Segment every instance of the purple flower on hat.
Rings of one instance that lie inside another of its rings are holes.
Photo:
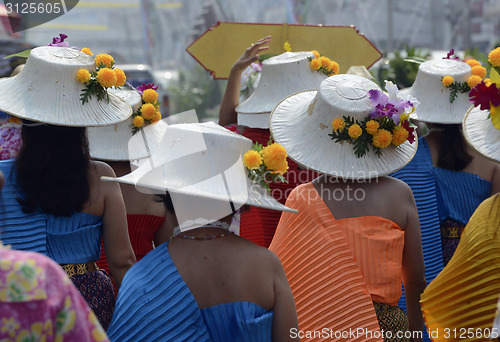
[[[460,58],[456,56],[454,56],[454,49],[451,49],[448,53],[446,57],[443,57],[443,59],[447,59],[460,60]]]
[[[64,47],[68,47],[69,45],[69,43],[64,41],[68,36],[64,34],[59,34],[59,37],[54,37],[52,43],[49,43],[48,46]]]
[[[413,106],[412,102],[400,98],[398,95],[397,86],[392,87],[392,83],[386,82],[386,88],[389,92],[390,98],[380,90],[371,90],[368,92],[370,101],[375,108],[372,112],[369,113],[369,117],[373,119],[378,118],[385,116],[393,120],[397,126],[400,122],[400,116],[405,113],[405,108],[412,108]]]
[[[136,89],[141,95],[142,96],[144,91],[148,89],[158,90],[158,86],[152,83],[147,83],[149,84],[141,83],[143,84]]]

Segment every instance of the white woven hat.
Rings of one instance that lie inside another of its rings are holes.
[[[160,121],[141,128],[139,132],[133,135],[132,130],[132,117],[118,124],[102,127],[88,127],[88,137],[91,157],[95,159],[110,161],[126,161],[137,160],[150,157],[152,152],[156,149],[165,131],[167,125],[164,121]],[[132,108],[134,112],[141,106],[142,102],[140,94],[134,90],[119,90],[113,89],[108,91],[126,101]]]
[[[310,66],[309,57],[314,58],[313,52],[286,52],[280,55],[266,59],[262,63],[262,69],[261,78],[257,87],[251,96],[235,108],[238,115],[238,124],[245,126],[259,128],[269,128],[269,114],[280,101],[286,97],[295,93],[308,90],[317,90],[322,82],[327,76],[317,70],[312,70]]]
[[[418,71],[414,84],[409,88],[401,90],[401,94],[409,94],[418,99],[420,104],[411,117],[417,120],[430,123],[453,124],[460,124],[466,112],[470,105],[468,93],[459,93],[453,103],[449,102],[450,90],[442,84],[442,78],[448,75],[452,76],[456,82],[467,82],[468,78],[472,75],[471,67],[467,64],[460,61],[450,59],[428,60],[420,65]]]
[[[212,122],[191,124],[177,124],[168,126],[158,148],[149,159],[130,174],[118,178],[102,177],[106,181],[112,181],[135,185],[139,190],[162,194],[167,190],[171,193],[190,196],[190,204],[184,208],[176,208],[176,214],[179,221],[192,221],[201,217],[206,219],[208,215],[217,216],[213,219],[219,219],[232,213],[230,202],[234,204],[236,209],[245,204],[273,210],[296,212],[280,203],[270,196],[264,188],[251,182],[248,177],[248,170],[244,167],[242,159],[244,154],[252,148],[252,141],[240,135],[230,131]],[[179,215],[184,218],[179,220]]]
[[[476,107],[471,107],[466,114],[463,121],[463,133],[466,140],[471,147],[481,154],[490,159],[497,162],[500,162],[500,130],[494,127],[491,118],[488,118],[489,112],[488,110],[481,110]]]
[[[271,132],[275,141],[285,147],[289,157],[298,163],[308,168],[333,176],[356,180],[373,178],[391,173],[405,166],[413,157],[416,152],[417,142],[411,144],[407,141],[397,147],[391,146],[383,149],[383,154],[379,158],[371,149],[365,156],[358,158],[354,153],[352,144],[334,142],[329,135],[332,131],[331,124],[334,119],[349,116],[360,121],[368,116],[373,109],[369,98],[368,91],[374,89],[381,90],[375,83],[363,77],[355,75],[342,74],[332,76],[322,82],[318,91],[309,91],[296,94],[285,99],[275,108],[271,115]]]
[[[87,103],[81,104],[80,95],[85,86],[76,79],[77,72],[81,69],[96,70],[94,58],[75,49],[59,47],[44,46],[32,49],[22,73],[13,77],[0,80],[0,110],[20,118],[54,125],[84,127],[89,126],[104,126],[121,122],[127,119],[132,113],[131,106],[113,94],[109,94],[109,102],[105,100],[99,102],[94,95]]]

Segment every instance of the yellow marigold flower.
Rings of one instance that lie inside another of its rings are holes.
[[[408,139],[409,133],[406,129],[400,126],[398,126],[392,131],[393,135],[391,143],[395,146],[398,146],[402,144]]]
[[[500,65],[500,47],[497,47],[489,53],[488,58],[489,63],[494,67],[499,67]]]
[[[452,76],[448,75],[442,78],[442,82],[443,86],[448,87],[454,82],[454,78]]]
[[[156,122],[160,121],[162,117],[161,114],[161,112],[157,111],[156,110],[155,116],[152,120],[153,123]]]
[[[144,118],[142,116],[138,115],[133,118],[133,124],[134,126],[139,128],[143,126],[144,124]]]
[[[288,171],[289,168],[288,163],[285,159],[285,162],[281,168],[277,169],[274,171],[273,172],[273,173],[277,173],[281,176]]]
[[[268,169],[273,170],[277,170],[282,169],[288,155],[284,147],[276,143],[272,143],[274,144],[269,145],[262,150],[261,153],[264,163]]]
[[[83,83],[87,83],[91,79],[91,75],[89,71],[86,69],[80,69],[77,73],[76,77],[79,82]]]
[[[142,96],[143,101],[147,103],[154,103],[157,101],[158,97],[158,93],[153,89],[145,89]]]
[[[88,54],[89,56],[93,56],[93,55],[92,51],[88,48],[85,47],[81,49],[81,52]]]
[[[482,80],[486,75],[487,71],[485,67],[478,65],[472,67],[472,74],[475,75],[479,76]]]
[[[314,54],[315,58],[319,58],[321,56],[319,52],[315,50],[310,51]]]
[[[471,75],[473,76],[470,76],[467,82],[468,86],[472,89],[473,88],[478,84],[481,83],[482,79],[482,78],[476,75]]]
[[[376,134],[380,126],[378,121],[373,120],[369,120],[366,124],[365,128],[367,133],[372,135]]]
[[[102,64],[107,68],[111,68],[114,64],[114,58],[111,56],[107,54],[98,54],[95,59],[96,65],[98,68],[101,67],[101,63]]]
[[[330,62],[329,69],[331,69],[331,70],[335,75],[339,73],[339,64],[336,62],[332,60]]]
[[[320,61],[322,67],[329,68],[331,61],[328,57],[322,56],[317,59]]]
[[[342,131],[345,127],[345,122],[343,118],[338,118],[332,121],[332,128],[335,132]]]
[[[123,70],[118,68],[113,69],[113,70],[117,79],[115,87],[120,87],[124,85],[126,81],[126,76]]]
[[[391,132],[390,132],[385,129],[379,129],[379,131],[374,135],[373,136],[372,142],[373,146],[380,148],[386,148],[390,144],[392,140],[392,136]]]
[[[291,46],[289,42],[287,40],[284,44],[284,47],[285,51],[290,52],[291,50]]]
[[[148,103],[141,105],[140,111],[143,118],[147,120],[151,120],[155,117],[156,113],[156,107],[152,104]]]
[[[244,154],[243,158],[243,162],[245,166],[249,169],[258,169],[262,163],[263,159],[260,153],[254,150],[250,150]]]
[[[320,63],[319,59],[313,59],[310,63],[312,69],[315,70],[319,70],[321,67],[321,61]]]
[[[8,120],[9,123],[13,123],[20,124],[20,119],[18,117],[10,116]]]
[[[349,127],[348,132],[349,136],[353,139],[357,139],[358,137],[362,135],[362,129],[358,124],[354,124]]]
[[[97,73],[96,77],[101,86],[108,88],[111,87],[115,86],[117,81],[117,78],[113,70],[114,69],[106,68],[101,68]]]
[[[475,59],[471,58],[464,62],[467,64],[471,67],[471,68],[475,66],[479,66],[481,65],[480,62]]]
[[[492,82],[490,78],[486,78],[483,80],[486,86],[489,87],[492,83]]]

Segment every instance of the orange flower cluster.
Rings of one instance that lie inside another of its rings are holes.
[[[339,64],[325,56],[321,56],[319,52],[315,50],[313,50],[314,58],[309,58],[310,62],[311,69],[319,71],[324,73],[325,75],[330,76],[337,74],[338,74],[339,70]]]
[[[143,104],[137,111],[132,114],[133,119],[132,122],[134,127],[133,131],[134,135],[144,124],[149,123],[154,123],[160,121],[162,117],[159,110],[160,104],[157,100],[158,98],[158,93],[153,89],[147,89],[143,91],[142,100]]]

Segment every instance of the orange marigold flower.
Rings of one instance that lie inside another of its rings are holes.
[[[162,117],[161,114],[161,112],[157,111],[156,110],[155,116],[152,120],[153,123],[160,121]]]
[[[274,144],[269,145],[262,150],[261,153],[264,163],[269,170],[277,170],[282,169],[288,155],[284,147],[276,143],[272,143]]]
[[[345,127],[345,122],[343,118],[337,118],[332,121],[332,128],[335,132],[342,131]]]
[[[472,67],[472,74],[475,75],[479,76],[482,80],[486,75],[487,71],[485,67],[478,65]]]
[[[321,67],[321,61],[320,63],[319,59],[313,59],[310,63],[311,68],[314,70],[319,70]]]
[[[481,63],[475,59],[471,58],[464,62],[467,64],[472,68],[472,67],[477,66],[481,66]]]
[[[369,120],[366,124],[365,128],[367,132],[368,133],[372,135],[376,134],[380,126],[378,121],[373,120]]]
[[[372,142],[373,146],[380,148],[386,148],[390,144],[392,140],[392,136],[391,132],[390,132],[385,129],[380,129],[373,137]]]
[[[482,79],[482,78],[476,75],[471,75],[473,76],[470,76],[467,82],[468,86],[472,89],[473,88],[478,84],[481,83]]]
[[[489,63],[494,67],[500,67],[500,47],[497,47],[489,53],[488,58]]]
[[[483,80],[486,86],[489,87],[492,83],[492,82],[490,78],[486,78]]]
[[[331,61],[328,57],[322,56],[317,59],[320,61],[322,67],[329,68]]]
[[[144,118],[142,116],[138,115],[133,118],[133,124],[134,126],[139,128],[143,126],[144,124]]]
[[[81,49],[81,52],[88,54],[89,56],[93,56],[93,55],[92,51],[88,48],[85,47]]]
[[[126,76],[123,70],[118,68],[114,68],[116,69],[113,69],[116,77],[117,79],[115,87],[120,87],[124,85],[126,81]]]
[[[153,89],[145,89],[142,96],[143,101],[147,103],[154,103],[157,101],[158,97],[158,93]]]
[[[245,166],[249,169],[258,169],[262,163],[263,159],[260,153],[254,150],[250,150],[244,154],[243,158],[243,162]]]
[[[454,82],[454,78],[452,76],[448,75],[442,78],[442,82],[443,86],[448,87]]]
[[[336,62],[332,60],[331,59],[329,67],[333,73],[334,74],[338,74],[339,72],[339,64]]]
[[[362,129],[358,124],[354,124],[349,127],[348,132],[349,136],[353,139],[357,139],[358,137],[362,135]]]
[[[87,83],[91,79],[91,75],[89,71],[86,69],[80,69],[77,73],[76,77],[79,82],[83,83]]]
[[[281,176],[288,171],[289,168],[288,163],[285,159],[285,162],[281,168],[277,169],[274,171],[273,172],[273,173],[277,173]]]
[[[10,116],[8,120],[6,120],[10,123],[13,123],[20,124],[20,119],[18,117]]]
[[[115,86],[117,81],[117,78],[115,74],[113,69],[107,68],[101,68],[97,73],[96,77],[101,86],[107,88]]]
[[[391,143],[395,146],[399,146],[405,142],[408,139],[409,133],[406,129],[400,126],[398,126],[392,131],[393,135]]]
[[[156,108],[153,104],[147,103],[145,104],[143,104],[140,109],[141,115],[147,120],[151,120],[155,117],[156,113]]]
[[[111,68],[114,64],[114,59],[111,55],[105,54],[98,54],[95,59],[96,65],[98,68],[103,66],[107,68]]]
[[[319,58],[320,57],[320,53],[318,51],[314,50],[310,51],[314,54],[315,58]]]

